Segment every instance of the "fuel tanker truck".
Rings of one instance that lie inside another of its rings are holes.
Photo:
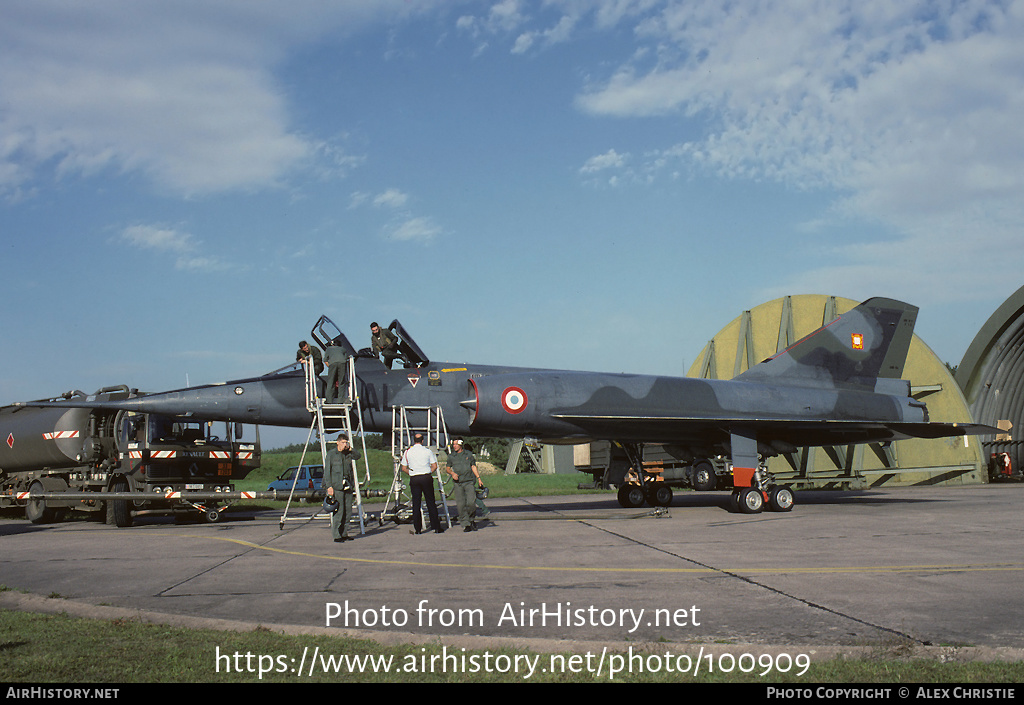
[[[235,495],[231,481],[243,479],[261,462],[257,427],[254,440],[243,440],[243,424],[206,422],[185,417],[106,409],[39,407],[19,404],[0,408],[0,507],[24,506],[27,519],[37,524],[61,521],[70,509],[94,512],[100,519],[120,527],[131,526],[134,515],[143,512],[199,513],[200,520],[217,521]],[[62,395],[59,400],[118,401],[144,395],[123,386],[102,388],[92,396],[76,390]]]

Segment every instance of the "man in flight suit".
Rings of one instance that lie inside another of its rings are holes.
[[[360,453],[352,448],[346,435],[341,433],[337,439],[336,448],[328,450],[322,483],[326,489],[327,495],[333,497],[340,503],[340,507],[331,516],[332,535],[335,542],[341,542],[351,539],[347,534],[347,524],[352,512],[352,502],[354,497],[355,483],[353,472],[353,462],[360,460]]]
[[[447,472],[454,480],[454,493],[459,513],[459,522],[463,527],[464,533],[477,530],[475,522],[476,508],[476,494],[474,483],[483,488],[483,484],[478,471],[474,454],[465,449],[462,438],[455,438],[453,442],[453,451],[448,456],[446,466]]]
[[[310,346],[307,341],[299,341],[299,349],[296,355],[296,361],[305,364],[311,357],[314,365],[314,371],[316,375],[320,375],[324,368],[321,352],[317,346]]]
[[[371,324],[371,345],[373,353],[379,356],[383,356],[383,361],[386,366],[391,369],[393,361],[400,356],[398,350],[398,340],[391,331],[385,328],[383,330],[376,321]]]
[[[323,358],[328,370],[325,392],[325,401],[329,404],[337,403],[342,391],[349,356],[340,345],[329,344]]]

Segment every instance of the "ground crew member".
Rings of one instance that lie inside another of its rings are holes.
[[[314,364],[315,375],[319,375],[323,372],[324,366],[321,352],[318,347],[309,345],[307,341],[299,341],[299,349],[296,355],[296,361],[305,364],[308,359],[312,357]]]
[[[476,465],[475,457],[472,452],[464,449],[464,444],[462,438],[455,438],[453,442],[453,451],[448,456],[446,466],[447,471],[454,481],[454,493],[459,513],[459,522],[463,527],[464,533],[477,530],[475,522],[476,510],[476,493],[474,484],[484,487]]]
[[[332,343],[328,345],[323,359],[328,371],[325,393],[325,401],[329,404],[336,403],[339,398],[344,379],[349,356],[342,347]]]
[[[355,483],[352,463],[360,459],[361,454],[350,446],[348,437],[344,434],[338,434],[336,447],[328,451],[325,461],[324,473],[322,482],[328,496],[334,497],[341,505],[331,516],[332,535],[335,542],[343,542],[352,538],[347,535],[348,521],[351,515],[355,489]]]
[[[434,492],[434,473],[437,469],[438,465],[434,452],[429,448],[423,445],[424,438],[422,433],[415,433],[414,438],[414,445],[407,449],[401,459],[401,470],[409,476],[409,482],[413,500],[413,512],[414,534],[422,534],[422,526],[421,503],[425,498],[427,504],[428,513],[434,532],[439,534],[444,532],[440,525]]]

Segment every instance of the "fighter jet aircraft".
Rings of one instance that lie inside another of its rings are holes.
[[[363,431],[391,431],[393,407],[440,407],[452,434],[535,439],[551,443],[580,443],[601,438],[623,444],[635,469],[640,470],[642,443],[669,445],[677,457],[693,460],[721,456],[731,460],[736,500],[743,511],[759,511],[764,504],[783,511],[792,507],[792,493],[771,483],[762,459],[808,446],[884,443],[910,437],[929,438],[996,433],[982,425],[929,422],[926,405],[910,396],[910,383],[901,379],[919,309],[891,299],[872,298],[732,380],[719,380],[431,362],[397,320],[388,327],[399,337],[403,368],[390,370],[368,349],[357,351],[329,318],[322,317],[311,333],[320,346],[339,345],[354,359],[354,380],[345,380],[359,394]],[[258,424],[311,427],[302,365],[296,364],[263,376],[148,395],[117,402],[49,402],[59,406],[90,406]]]

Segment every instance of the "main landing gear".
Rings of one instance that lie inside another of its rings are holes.
[[[751,514],[758,513],[764,510],[766,506],[773,511],[782,512],[789,512],[795,504],[795,499],[792,491],[787,486],[775,485],[766,469],[762,466],[754,474],[751,480],[751,486],[745,487],[736,487],[733,491],[731,501],[733,508],[743,513]]]

